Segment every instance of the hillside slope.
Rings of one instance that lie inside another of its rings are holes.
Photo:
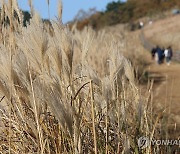
[[[147,39],[154,44],[159,45],[165,47],[169,46],[170,45],[172,46],[174,50],[180,50],[180,46],[179,42],[180,38],[180,15],[175,15],[177,16],[173,16],[163,19],[159,20],[150,25],[146,26],[144,29],[144,34]]]
[[[178,129],[180,128],[180,93],[179,95],[180,89],[180,64],[176,62],[171,62],[173,63],[169,66],[163,64],[159,66],[152,61],[150,56],[149,60],[151,63],[148,70],[150,73],[150,77],[155,81],[154,88],[154,94],[155,102],[154,102],[159,109],[164,108],[166,113],[170,114],[170,118],[166,122],[170,123],[179,133]],[[179,53],[180,49],[180,45],[179,43],[180,37],[180,15],[176,15],[178,16],[172,16],[165,19],[162,19],[155,22],[151,25],[149,25],[145,26],[143,30],[145,37],[151,44],[158,45],[165,48],[171,45],[175,53],[174,58],[178,60],[179,63],[180,59]]]
[[[149,79],[154,81],[153,90],[153,105],[158,111],[162,112],[163,109],[166,115],[170,115],[165,121],[171,129],[169,130],[173,130],[172,134],[176,135],[179,134],[180,126],[180,93],[179,95],[180,89],[180,64],[176,62],[172,62],[170,66],[165,65],[167,64],[157,65],[151,58],[150,52],[143,48],[141,43],[142,43],[139,36],[143,33],[140,29],[139,31],[129,32],[129,38],[138,38],[133,40],[133,42],[128,38],[127,42],[132,42],[132,47],[129,52],[135,52],[141,52],[145,61],[148,63],[147,70],[149,73]],[[176,16],[172,16],[165,19],[158,20],[151,25],[145,26],[143,30],[145,37],[150,44],[161,45],[159,46],[166,47],[172,45],[174,52],[180,49],[179,41],[180,35],[180,15]],[[111,27],[111,31],[115,34],[118,34],[118,30],[119,30],[121,26],[117,26]],[[180,57],[176,57],[179,61],[180,61]],[[179,55],[178,53],[173,56]]]

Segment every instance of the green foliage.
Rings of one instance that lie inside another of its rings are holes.
[[[22,11],[23,17],[23,26],[27,26],[27,23],[30,23],[31,16],[29,12],[27,11]],[[6,26],[10,24],[10,21],[8,16],[5,16],[5,18],[4,16],[2,20],[1,18],[1,24],[7,25]],[[14,11],[14,18],[18,20],[16,21],[19,21],[18,15],[16,11]],[[0,8],[0,13],[2,11]]]
[[[27,23],[30,23],[31,16],[29,12],[27,11],[23,11],[23,17],[24,15],[23,21],[23,25],[26,26],[27,26]]]
[[[117,11],[118,11],[119,7],[124,4],[120,1],[116,2],[112,2],[107,4],[106,8],[106,12]]]

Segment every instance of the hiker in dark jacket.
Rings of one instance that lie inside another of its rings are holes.
[[[153,48],[151,51],[152,59],[155,59],[156,48]]]
[[[164,51],[165,53],[165,48],[163,46],[162,51],[161,63],[164,63],[165,56]]]
[[[160,64],[162,63],[163,55],[163,51],[158,45],[156,49],[156,50],[158,58],[157,61],[158,59],[157,63]]]

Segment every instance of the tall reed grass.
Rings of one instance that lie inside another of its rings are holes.
[[[60,6],[59,13],[59,20],[51,22],[51,25],[45,24],[34,10],[30,0],[32,17],[30,24],[25,27],[22,26],[22,14],[15,2],[10,0],[2,3],[1,18],[0,68],[0,95],[5,97],[0,103],[4,105],[0,108],[1,119],[0,130],[0,153],[61,153],[117,153],[151,153],[152,148],[142,149],[138,148],[137,139],[142,136],[149,136],[153,137],[156,133],[157,125],[160,115],[155,118],[152,114],[152,109],[150,105],[152,84],[150,84],[146,93],[141,95],[132,64],[132,63],[123,56],[123,51],[126,47],[124,44],[123,36],[114,37],[103,31],[97,33],[90,28],[86,28],[80,32],[74,28],[71,32],[61,21],[62,11]],[[14,10],[18,11],[18,20],[14,16]],[[11,21],[8,24],[3,20],[7,18]],[[155,151],[159,148],[153,147]]]

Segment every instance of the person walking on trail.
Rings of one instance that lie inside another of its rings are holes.
[[[165,55],[167,65],[171,65],[170,64],[173,54],[173,52],[171,47],[167,47],[169,48],[165,49],[164,53]]]
[[[155,59],[156,50],[157,49],[153,47],[153,49],[151,51],[152,59]]]
[[[165,48],[163,46],[162,50],[161,63],[164,63],[165,56],[164,51],[165,53]]]
[[[156,59],[158,64],[161,64],[163,61],[163,54],[164,54],[162,49],[158,46],[157,45],[156,52]]]

